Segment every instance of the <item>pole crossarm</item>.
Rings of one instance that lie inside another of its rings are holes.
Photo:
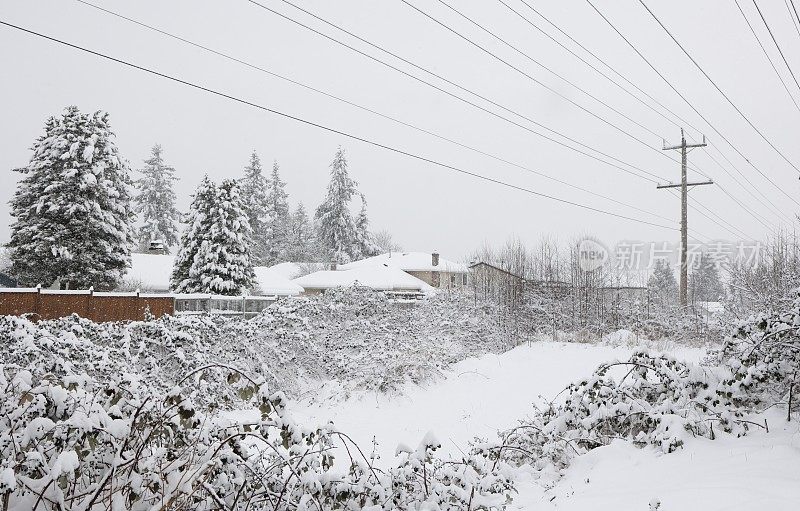
[[[655,187],[658,189],[676,188],[680,188],[684,185],[681,183],[672,183],[663,185],[659,184]],[[715,184],[711,179],[707,181],[697,182],[687,182],[686,185],[688,187]]]
[[[702,143],[698,143],[690,144],[684,142],[681,144],[669,146],[666,146],[666,141],[662,141],[662,150],[671,150],[682,149],[686,148],[687,149],[699,147],[706,147],[707,145],[705,135],[703,135],[703,139]]]

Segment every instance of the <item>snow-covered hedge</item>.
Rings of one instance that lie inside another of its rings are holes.
[[[248,321],[203,315],[164,318],[141,322],[97,324],[76,316],[36,323],[17,317],[0,317],[0,360],[28,369],[40,366],[52,367],[54,374],[62,376],[68,368],[102,379],[125,372],[135,374],[154,388],[165,391],[186,373],[212,363],[231,365],[265,381],[272,388],[294,396],[301,390],[300,380],[341,381],[343,395],[351,389],[392,391],[409,381],[420,382],[436,376],[442,368],[470,356],[504,351],[510,347],[508,337],[493,320],[492,311],[460,296],[438,296],[414,307],[405,308],[389,303],[383,294],[363,289],[335,290],[319,297],[297,298],[279,302],[257,317]],[[219,379],[209,378],[196,383],[193,399],[226,408],[238,399]]]

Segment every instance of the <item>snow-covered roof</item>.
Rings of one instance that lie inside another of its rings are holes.
[[[155,254],[133,253],[130,269],[123,279],[127,286],[139,288],[143,291],[169,292],[170,288],[170,280],[175,256],[167,254]],[[278,271],[274,271],[267,267],[253,267],[260,294],[269,295],[279,295],[284,296],[301,294],[303,289]]]
[[[274,267],[253,267],[258,288],[257,291],[265,295],[279,295],[283,296],[298,295],[304,291],[303,287],[290,280],[279,271],[274,269]]]
[[[144,291],[161,291],[166,292],[170,290],[170,279],[175,256],[168,254],[155,254],[133,253],[131,259],[131,267],[123,280],[130,287],[137,287]]]
[[[269,267],[269,269],[286,278],[291,280],[310,273],[326,269],[329,265],[327,263],[305,262],[282,262]]]
[[[339,266],[342,270],[358,268],[387,263],[392,265],[405,271],[438,271],[458,273],[466,273],[469,271],[467,265],[449,260],[439,257],[438,265],[434,266],[432,254],[423,252],[390,252]]]
[[[434,291],[432,287],[423,281],[394,266],[387,264],[378,264],[345,270],[320,271],[298,278],[293,281],[307,289],[327,289],[339,287],[348,287],[357,284],[377,290],[382,291],[404,290],[426,292]]]

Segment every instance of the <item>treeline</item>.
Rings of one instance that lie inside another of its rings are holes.
[[[268,176],[264,173],[259,156],[254,151],[239,177],[214,184],[206,176],[193,194],[190,209],[184,216],[178,210],[174,183],[178,180],[175,169],[165,161],[162,148],[157,144],[134,180],[128,162],[119,154],[107,113],[84,114],[73,106],[46,121],[44,132],[33,144],[33,154],[27,166],[15,170],[23,174],[11,204],[12,222],[10,243],[11,274],[22,285],[47,287],[58,281],[62,289],[115,289],[130,266],[131,251],[177,251],[172,284],[183,291],[234,294],[253,287],[253,266],[274,264],[283,261],[328,261],[342,263],[380,253],[382,245],[392,246],[390,234],[370,232],[365,198],[349,174],[345,151],[339,148],[330,166],[330,180],[324,200],[310,216],[301,202],[291,209],[277,160]],[[358,215],[351,215],[351,205],[361,203]],[[179,236],[181,222],[186,224]]]

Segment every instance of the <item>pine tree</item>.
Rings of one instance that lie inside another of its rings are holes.
[[[61,287],[71,289],[81,288],[112,289],[121,279],[130,263],[130,253],[133,240],[132,223],[134,219],[129,188],[132,183],[127,164],[121,157],[114,142],[107,113],[82,114],[77,107],[67,107],[61,117],[52,117],[46,122],[44,135],[36,140],[32,148],[34,153],[28,165],[18,171],[24,175],[11,202],[13,221],[11,239],[8,245],[12,252],[12,272],[21,284],[48,286],[59,279]]]
[[[654,267],[648,282],[648,288],[655,303],[662,305],[674,304],[677,300],[678,288],[676,279],[672,269],[668,261],[661,259],[656,259]]]
[[[690,280],[690,288],[692,297],[692,301],[719,301],[724,297],[725,293],[724,288],[721,282],[717,266],[711,257],[708,254],[702,253],[699,259],[699,266],[692,272]]]
[[[355,221],[356,235],[356,240],[358,247],[358,257],[363,258],[374,256],[380,254],[380,249],[375,241],[373,234],[369,230],[369,223],[366,206],[366,201],[362,193],[361,198],[361,209]]]
[[[251,154],[250,163],[244,168],[245,175],[240,181],[240,193],[252,232],[251,239],[251,253],[255,264],[264,264],[268,256],[267,233],[267,223],[269,219],[267,198],[269,191],[268,179],[263,175],[260,159],[255,151]]]
[[[167,249],[176,245],[178,241],[176,224],[180,218],[179,213],[175,206],[176,195],[173,189],[173,184],[176,180],[174,168],[165,164],[162,157],[162,148],[157,143],[152,149],[152,156],[144,162],[146,166],[139,172],[143,175],[136,183],[139,193],[136,198],[137,211],[143,224],[139,230],[138,239],[140,249],[144,251],[148,249],[152,242],[161,242]]]
[[[207,240],[211,229],[212,213],[216,206],[218,193],[215,184],[209,180],[208,175],[204,177],[193,195],[191,204],[185,221],[187,225],[181,236],[178,252],[175,259],[171,280],[171,286],[174,291],[181,293],[200,292],[202,288],[202,281],[191,274],[193,264],[203,242]]]
[[[291,220],[288,240],[286,258],[289,261],[308,262],[315,258],[316,251],[313,228],[302,201],[297,206],[291,216]]]
[[[285,189],[285,182],[281,181],[278,162],[275,160],[269,181],[266,202],[267,223],[265,231],[266,258],[265,264],[272,265],[286,259],[288,248],[288,233],[290,222],[290,213],[288,201],[288,195]]]
[[[201,244],[190,271],[190,279],[199,279],[203,292],[226,295],[239,295],[254,286],[254,275],[250,252],[250,242],[251,230],[237,182],[229,179],[223,181],[217,191],[216,203],[210,215],[210,230]]]
[[[190,212],[189,225],[182,237],[181,248],[176,259],[172,277],[173,286],[177,292],[188,293],[198,292],[228,295],[237,295],[254,286],[254,276],[250,252],[250,240],[251,230],[236,180],[225,180],[218,188],[205,177],[194,196]]]
[[[322,249],[337,263],[348,263],[358,254],[358,248],[355,225],[348,206],[356,190],[357,183],[349,177],[344,151],[339,147],[331,166],[331,178],[324,201],[318,207],[314,216],[317,221],[318,239]]]

